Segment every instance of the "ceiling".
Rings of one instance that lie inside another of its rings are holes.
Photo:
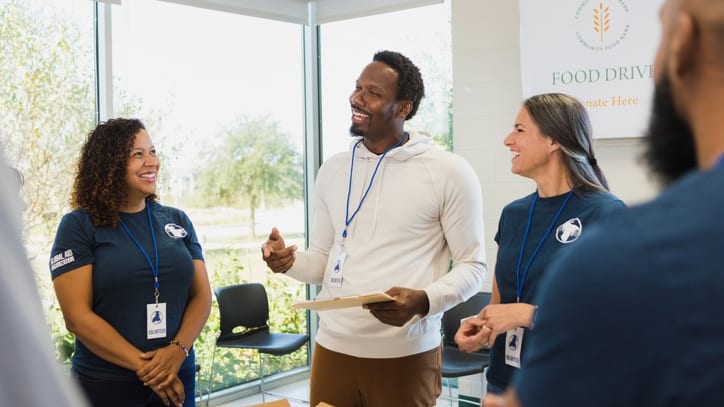
[[[319,24],[400,10],[433,4],[442,3],[443,0],[304,0],[161,0],[169,2],[270,19],[301,24]],[[116,4],[124,0],[111,0]]]

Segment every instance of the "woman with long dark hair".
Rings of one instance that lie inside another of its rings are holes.
[[[527,333],[533,326],[536,307],[535,296],[540,282],[552,262],[565,250],[575,250],[575,243],[590,226],[625,205],[608,191],[608,186],[593,151],[589,116],[579,101],[565,94],[552,93],[533,96],[525,101],[516,118],[513,131],[503,141],[512,154],[512,172],[536,181],[536,192],[504,206],[495,240],[499,244],[491,301],[476,317],[465,320],[454,338],[462,350],[472,351],[491,346],[491,356],[486,375],[489,393],[502,393],[510,383],[515,370],[519,367]]]

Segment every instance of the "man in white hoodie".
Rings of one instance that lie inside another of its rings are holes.
[[[440,324],[442,313],[480,291],[486,269],[480,185],[474,171],[462,158],[434,146],[428,136],[404,131],[404,122],[414,116],[425,91],[419,69],[406,57],[393,51],[380,51],[363,70],[350,97],[352,142],[350,151],[334,155],[321,166],[315,185],[315,213],[308,250],[298,253],[295,246],[287,246],[275,227],[262,248],[262,256],[271,269],[307,283],[323,285],[317,299],[385,292],[395,300],[360,307],[320,311],[320,323],[313,355],[310,389],[311,406],[323,401],[338,406],[433,406],[441,390]]]

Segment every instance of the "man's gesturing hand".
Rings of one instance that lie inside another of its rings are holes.
[[[297,249],[296,245],[286,247],[283,239],[278,229],[274,227],[271,232],[267,241],[261,245],[262,256],[268,267],[275,273],[284,273],[292,267],[295,259],[295,253]]]

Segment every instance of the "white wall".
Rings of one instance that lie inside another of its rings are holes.
[[[518,0],[451,0],[453,72],[454,146],[456,152],[466,158],[477,172],[483,193],[487,254],[490,271],[484,289],[490,290],[497,248],[493,238],[497,230],[498,217],[505,204],[534,190],[534,184],[529,180],[510,173],[510,153],[501,143],[512,127],[513,121],[522,101],[519,47],[519,17]],[[656,188],[638,161],[641,150],[641,140],[637,138],[595,140],[594,151],[608,181],[611,191],[629,205],[648,199],[655,194]]]

